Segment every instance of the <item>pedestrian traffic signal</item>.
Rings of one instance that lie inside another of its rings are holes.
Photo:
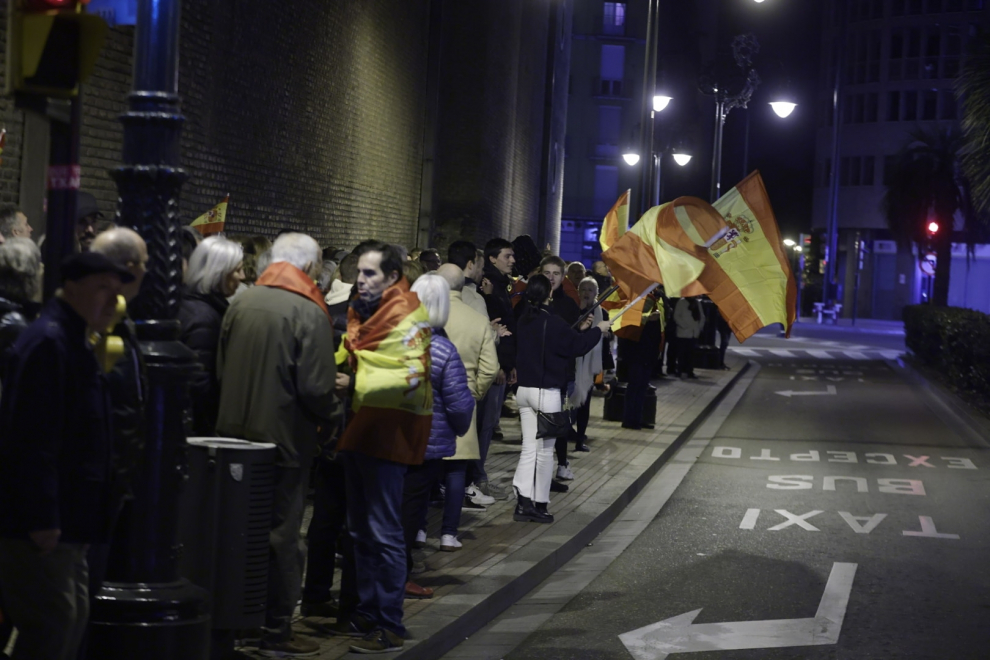
[[[931,221],[927,226],[927,231],[929,236],[932,237],[939,231],[939,226],[937,222]]]
[[[12,0],[7,23],[6,94],[17,92],[64,98],[76,96],[80,82],[84,82],[92,72],[106,36],[107,24],[98,16],[86,13],[82,10],[89,0]]]

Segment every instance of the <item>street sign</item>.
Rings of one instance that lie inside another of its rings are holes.
[[[702,609],[688,612],[618,636],[635,660],[665,660],[669,654],[711,651],[792,647],[796,646],[829,645],[837,643],[846,611],[857,567],[856,563],[834,563],[815,616],[811,618],[701,624],[692,623]]]

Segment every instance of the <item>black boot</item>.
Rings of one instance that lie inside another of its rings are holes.
[[[547,511],[548,503],[534,503],[535,509],[541,518],[538,522],[545,523],[552,523],[554,520],[554,516]]]
[[[538,515],[531,499],[520,495],[517,490],[517,504],[514,513],[514,520],[518,522],[528,522],[532,520]]]

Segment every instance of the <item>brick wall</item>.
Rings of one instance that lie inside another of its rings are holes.
[[[355,0],[331,3],[324,0],[283,0],[265,3],[247,3],[234,0],[186,0],[183,5],[180,57],[180,94],[186,122],[183,131],[183,164],[190,177],[183,189],[181,209],[188,222],[230,193],[229,228],[231,232],[274,235],[284,227],[308,231],[323,244],[352,245],[369,236],[402,243],[412,242],[419,208],[425,90],[427,0]],[[123,130],[117,118],[125,109],[130,86],[133,27],[112,28],[96,69],[83,94],[82,187],[96,195],[104,212],[111,213],[117,196],[107,171],[119,164]],[[6,99],[0,99],[0,113],[10,135],[0,171],[0,200],[18,201],[18,127],[23,115]]]
[[[326,245],[350,246],[369,236],[414,246],[422,192],[430,0],[284,0],[266,3],[231,0],[184,0],[180,52],[180,93],[184,117],[182,164],[189,174],[180,206],[187,223],[229,194],[228,231],[273,236],[284,227],[306,231]],[[546,47],[547,7],[524,0],[490,0],[483,3],[435,0],[444,3],[434,186],[432,192],[435,243],[443,245],[463,235],[482,242],[493,235],[537,234]],[[117,191],[107,172],[119,164],[122,138],[119,116],[128,107],[134,27],[112,28],[94,74],[83,90],[82,188],[93,193],[108,216],[114,209]],[[0,99],[0,116],[10,135],[0,171],[0,201],[18,201],[23,116],[8,99]]]

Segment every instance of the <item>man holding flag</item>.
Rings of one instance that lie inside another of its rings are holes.
[[[348,312],[348,331],[344,344],[355,379],[337,384],[351,389],[353,417],[339,441],[338,456],[346,471],[348,530],[353,540],[359,602],[356,613],[350,616],[348,635],[364,634],[350,646],[358,653],[380,653],[400,649],[404,644],[403,603],[407,575],[406,548],[400,516],[406,467],[423,463],[432,424],[432,392],[430,384],[430,353],[431,331],[427,312],[402,275],[403,258],[393,246],[377,242],[367,242],[358,247],[357,295]]]

